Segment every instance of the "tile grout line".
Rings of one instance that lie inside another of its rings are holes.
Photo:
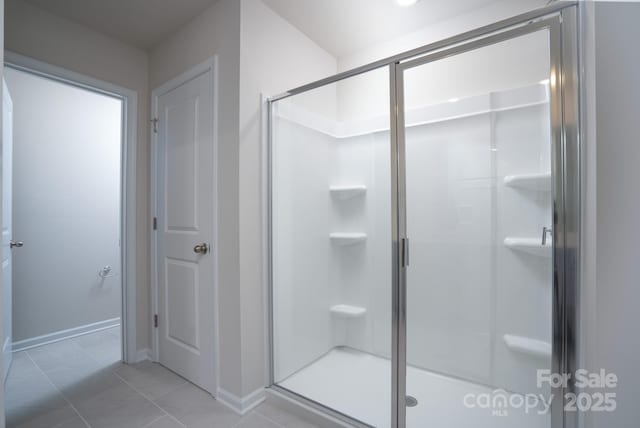
[[[163,414],[162,416],[154,420],[144,427],[146,427],[150,425],[163,417],[168,417],[176,422],[180,425],[186,428],[186,425],[183,424],[172,415],[170,414],[156,403],[148,396],[136,388],[130,383],[117,373],[117,370],[110,366],[108,369],[110,373],[120,380],[126,385],[143,398],[148,401],[160,410]],[[74,340],[76,338],[71,338],[68,340],[73,340],[83,353],[90,359],[98,365],[103,364],[95,358],[80,344]],[[120,359],[118,363],[122,364],[126,364]]]
[[[160,410],[164,415],[153,421],[148,425],[144,425],[146,427],[155,422],[163,417],[168,417],[173,420],[181,426],[186,428],[186,425],[184,424],[175,417],[160,406],[150,397],[138,389],[132,384],[126,380],[119,374],[115,368],[109,367],[109,372],[122,381],[126,385],[134,391],[152,404]],[[94,358],[83,346],[76,342],[78,346],[85,355],[96,363],[102,364]],[[175,388],[176,389],[189,382],[185,380],[182,384]],[[157,398],[159,398],[172,392],[171,390],[166,393]],[[128,365],[121,360],[117,361],[121,364]],[[119,341],[122,341],[121,337]]]
[[[261,413],[257,411],[254,411],[254,413],[271,422],[278,426],[278,427],[285,428],[285,426],[274,420]]]
[[[99,365],[102,365],[103,363],[99,361],[95,358],[86,350],[84,346],[79,343],[78,344],[77,338],[79,337],[72,337],[70,338],[65,340],[69,340],[70,342],[74,342],[85,356],[86,356],[95,363]],[[82,335],[85,336],[91,336],[92,334],[104,332],[107,330],[103,330],[98,332],[97,332],[87,335]],[[122,339],[123,338],[119,337],[120,345],[122,345]],[[118,362],[122,363],[122,359],[121,357],[118,361]],[[114,370],[110,369],[108,370],[112,371]]]
[[[253,414],[266,420],[274,424],[275,425],[280,428],[285,428],[284,425],[283,425],[272,419],[262,414],[254,409],[246,415],[243,415],[243,417],[250,415],[248,414]],[[232,428],[237,428],[242,422],[242,418],[236,424],[231,427]]]
[[[88,422],[71,402],[62,391],[58,388],[44,371],[31,356],[28,351],[24,351],[27,356],[37,369],[44,375],[47,380],[60,395],[69,406],[84,423],[87,427],[92,428]],[[63,423],[68,421],[63,421]]]
[[[166,417],[167,417],[167,415],[163,415],[155,419],[149,423],[143,426],[142,428],[147,428],[154,424],[156,422]]]
[[[117,372],[113,371],[111,372],[124,383],[137,393],[147,400],[163,412],[164,416],[168,416],[171,420],[172,419],[180,425],[186,428],[186,425],[184,424],[171,414],[159,405],[150,397],[140,391],[131,384],[126,380],[120,376]],[[161,397],[168,394],[174,391],[170,391],[167,393],[162,395]],[[185,384],[179,385],[181,386]],[[154,420],[152,423],[156,421]]]
[[[116,370],[110,367],[109,372],[120,380],[135,392],[159,409],[163,414],[163,415],[144,426],[146,427],[164,417],[168,417],[183,427],[187,428],[183,423],[156,403],[152,398],[140,391],[118,374]],[[70,401],[38,365],[28,353],[26,350],[24,352],[39,370],[59,393],[63,398],[85,423],[90,428],[91,426]],[[96,364],[100,365],[103,364],[95,358],[81,345],[73,337],[65,340],[67,340],[76,344],[82,353]],[[183,384],[179,385],[176,389],[181,386],[189,382],[185,380]],[[171,392],[170,391],[162,395],[163,396]],[[124,364],[121,359],[119,363]]]
[[[191,384],[191,382],[172,372],[164,367],[165,366],[159,365],[164,369],[182,379],[184,381],[170,390],[161,394],[154,398],[152,398],[141,391],[140,391],[121,376],[116,370],[112,370],[113,374],[129,385],[137,392],[142,395],[150,401],[154,401],[166,396],[167,395],[186,385]],[[123,364],[129,367],[133,367],[132,365],[123,362]],[[152,364],[157,364],[153,362],[149,362]]]
[[[162,394],[154,399],[148,396],[126,380],[119,374],[116,368],[109,367],[108,371],[117,377],[136,392],[142,396],[149,401],[155,404],[154,400],[162,397],[170,393],[186,384],[191,383],[185,379],[181,377],[184,381],[174,389],[163,394]],[[102,364],[89,353],[83,346],[76,342],[76,343],[84,354],[93,361],[98,364]],[[121,359],[117,361],[120,365],[124,365],[132,367],[132,365],[126,363]],[[172,416],[159,406],[155,405],[161,408],[167,415]],[[71,338],[72,340],[76,338]]]

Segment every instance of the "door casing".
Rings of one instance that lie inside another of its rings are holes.
[[[5,51],[4,65],[22,71],[73,86],[121,99],[123,104],[121,162],[121,233],[120,242],[125,244],[121,246],[122,286],[122,343],[123,347],[122,358],[125,363],[133,363],[147,359],[147,351],[138,349],[137,332],[137,264],[136,260],[137,236],[137,194],[137,136],[138,126],[137,115],[138,97],[135,91],[110,83],[9,51]]]

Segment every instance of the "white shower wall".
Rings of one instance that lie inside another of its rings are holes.
[[[407,360],[411,366],[517,392],[535,391],[535,369],[550,367],[551,315],[551,251],[541,250],[536,255],[505,246],[505,238],[540,239],[542,226],[552,226],[550,180],[543,191],[506,186],[505,176],[550,172],[550,144],[548,84],[543,81],[549,77],[548,32],[542,31],[406,72],[407,217],[411,254],[407,288]],[[386,358],[391,356],[391,196],[388,73],[385,68],[324,87],[336,91],[336,112],[326,112],[326,108],[310,110],[308,93],[278,101],[274,106],[273,162],[274,328],[276,383],[341,345]],[[340,245],[329,238],[332,233],[364,234],[367,238],[351,245]],[[366,188],[346,200],[330,192],[331,187]],[[333,314],[330,308],[346,304],[352,314]]]
[[[328,237],[330,208],[328,191],[329,181],[327,173],[330,169],[332,138],[325,134],[274,115],[273,126],[273,171],[278,171],[273,176],[273,237],[273,280],[277,287],[274,293],[273,310],[275,360],[275,378],[281,380],[326,353],[332,346],[329,306],[331,293],[330,288],[330,245]]]
[[[551,301],[550,250],[543,257],[516,251],[503,245],[506,237],[526,237],[539,240],[542,227],[551,225],[550,187],[543,191],[522,190],[505,186],[505,176],[550,172],[549,146],[550,133],[546,85],[535,86],[473,98],[484,99],[488,106],[485,113],[407,128],[407,219],[412,263],[407,272],[407,336],[409,364],[426,369],[518,392],[535,391],[536,368],[550,368],[550,358],[515,351],[507,347],[504,336],[509,335],[550,344],[551,335]],[[470,99],[458,102],[472,104]]]
[[[409,363],[419,367],[487,383],[489,378],[491,333],[492,261],[492,218],[494,211],[491,197],[495,182],[491,169],[491,124],[487,113],[464,118],[408,128],[406,132],[407,174],[407,232],[409,237],[412,263],[407,271],[407,346]]]
[[[505,237],[538,237],[541,225],[550,225],[550,193],[505,187],[504,179],[506,175],[549,172],[550,165],[547,85],[536,84],[524,88],[479,96],[413,110],[407,116],[416,125],[407,127],[407,150],[408,220],[412,263],[408,272],[408,362],[413,366],[515,391],[532,391],[536,367],[549,367],[548,359],[517,353],[507,347],[502,336],[508,334],[550,342],[551,298],[550,258],[518,253],[503,244]],[[338,346],[346,346],[388,358],[391,353],[391,244],[390,142],[388,130],[352,135],[363,123],[333,123],[305,113],[291,102],[277,104],[274,122],[274,311],[276,355],[276,380],[281,380]],[[366,234],[365,242],[344,246],[332,244],[328,235],[337,232]],[[333,315],[328,308],[341,304],[367,309],[363,316],[350,318]],[[366,186],[366,192],[343,200],[329,193],[331,187]],[[389,118],[381,117],[367,126],[377,129]]]
[[[367,239],[364,243],[346,246],[332,245],[331,273],[332,295],[331,306],[343,304],[366,309],[365,316],[350,318],[333,315],[332,319],[334,346],[349,346],[379,355],[391,356],[391,308],[389,304],[391,297],[390,281],[391,275],[391,213],[390,154],[389,131],[353,136],[334,137],[334,161],[329,172],[331,185],[337,187],[366,186],[366,193],[344,200],[333,196],[331,200],[331,232],[364,233]]]

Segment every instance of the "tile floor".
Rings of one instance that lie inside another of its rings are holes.
[[[313,428],[313,425],[266,402],[244,416],[239,416],[218,402],[205,392],[160,365],[148,361],[129,366],[120,362],[120,338],[119,327],[15,353],[6,387],[7,428],[181,428]]]

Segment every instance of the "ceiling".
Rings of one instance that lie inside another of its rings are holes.
[[[270,8],[290,22],[328,52],[339,58],[379,42],[386,41],[425,27],[430,24],[460,15],[496,1],[497,0],[422,0],[410,7],[399,7],[395,0],[263,0]]]
[[[269,7],[291,23],[331,54],[339,58],[374,44],[395,38],[427,26],[480,8],[497,0],[420,0],[411,7],[399,7],[395,0],[261,0]],[[58,15],[87,26],[124,42],[143,49],[148,49],[164,39],[218,0],[22,0]]]
[[[23,0],[48,11],[54,14],[82,24],[127,43],[146,50],[159,42],[203,11],[218,0]]]

